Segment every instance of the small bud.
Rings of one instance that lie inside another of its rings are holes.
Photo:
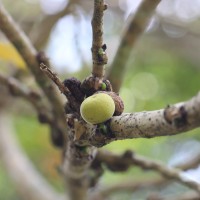
[[[104,48],[99,48],[98,53],[99,55],[103,55],[105,53],[103,49]]]
[[[82,82],[80,87],[83,93],[86,94],[87,97],[92,95],[98,91],[102,90],[111,91],[112,91],[112,87],[109,81],[105,79],[105,80],[100,79],[97,77],[90,76],[88,77]]]
[[[103,134],[107,134],[108,133],[107,126],[104,124],[99,124],[98,127],[101,133],[102,132]]]
[[[101,88],[102,90],[106,90],[106,86],[107,88],[106,83],[102,83]]]

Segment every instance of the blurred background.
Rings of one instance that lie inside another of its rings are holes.
[[[127,63],[127,69],[125,81],[121,89],[120,94],[125,104],[125,112],[133,112],[147,110],[153,110],[163,108],[168,104],[184,101],[197,94],[199,90],[200,76],[200,0],[162,0],[144,33],[137,42]],[[53,68],[63,79],[74,76],[82,80],[91,73],[91,44],[92,40],[91,23],[93,0],[42,0],[1,0],[5,7],[25,32],[38,50],[44,50],[50,59]],[[0,106],[1,112],[6,112],[12,120],[16,135],[22,147],[37,168],[58,191],[64,191],[64,185],[58,169],[61,161],[60,151],[54,148],[49,139],[49,131],[47,126],[39,124],[36,114],[30,105],[21,99],[13,99],[2,86],[0,86],[1,97]],[[119,153],[127,149],[131,149],[140,154],[156,160],[160,160],[170,166],[189,161],[192,157],[200,154],[200,129],[194,131],[175,136],[149,139],[139,139],[114,142],[103,148]],[[107,50],[109,61],[107,68],[113,59],[123,33],[129,21],[142,0],[108,0],[109,9],[105,12],[104,21],[104,41],[107,45]],[[33,81],[28,74],[25,64],[7,39],[0,32],[0,72],[18,77],[26,84],[34,87]],[[133,180],[150,180],[156,178],[157,174],[150,172],[145,172],[137,168],[132,168],[126,173],[115,173],[106,172],[100,181],[100,185],[111,184],[118,181]],[[174,183],[163,189],[155,189],[139,191],[133,194],[127,192],[118,194],[110,199],[146,199],[151,192],[158,192],[165,196],[179,194],[183,191],[188,191],[185,187]],[[13,184],[0,161],[0,200],[21,200],[17,193]],[[187,171],[186,175],[200,182],[200,168]]]

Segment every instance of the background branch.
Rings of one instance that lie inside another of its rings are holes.
[[[164,109],[152,111],[147,111],[135,113],[125,113],[119,116],[114,116],[108,121],[104,124],[107,126],[107,132],[106,134],[95,127],[97,126],[89,126],[85,127],[84,133],[80,139],[75,142],[78,144],[85,144],[92,145],[97,147],[101,147],[111,142],[116,140],[120,140],[138,138],[151,138],[161,136],[171,136],[176,134],[180,134],[187,131],[191,130],[200,126],[200,92],[196,96],[186,102],[178,103],[172,106],[168,106]]]
[[[120,192],[134,192],[138,190],[144,189],[155,188],[162,188],[167,186],[172,183],[172,180],[168,179],[164,177],[160,177],[158,178],[154,178],[153,180],[133,181],[121,182],[110,185],[112,186],[107,186],[103,188],[98,192],[94,194],[94,199],[99,198],[103,199],[108,196],[112,195],[113,193]],[[128,169],[129,165],[123,162],[123,157],[114,157],[108,162],[104,163],[104,155],[105,156],[107,156],[107,152],[105,152],[99,151],[96,157],[94,162],[100,163],[97,165],[105,164],[108,168],[108,170],[113,170],[116,172],[117,170],[122,171],[120,170]],[[176,165],[172,167],[177,168],[178,168],[184,171],[195,168],[200,164],[200,158],[199,154],[192,159],[187,161],[187,163],[176,164]],[[198,194],[194,192],[191,192],[194,196],[199,198]],[[123,163],[125,167],[120,167],[121,163]],[[100,159],[103,158],[103,160]],[[185,195],[188,196],[190,195]]]
[[[120,169],[122,170],[126,170],[131,166],[137,166],[145,170],[152,170],[159,173],[164,177],[178,182],[196,191],[200,194],[200,185],[196,182],[188,178],[182,174],[180,173],[183,171],[173,168],[166,167],[164,164],[158,163],[160,162],[150,160],[141,156],[139,156],[129,151],[126,152],[122,155],[121,156],[113,154],[112,153],[99,151],[97,155],[98,160],[100,160],[109,168],[115,171]]]
[[[52,124],[53,121],[53,117],[51,112],[46,105],[42,100],[43,97],[42,96],[39,92],[32,90],[23,84],[21,83],[16,79],[12,77],[7,77],[1,74],[0,75],[0,82],[1,84],[6,86],[9,90],[12,95],[15,96],[21,97],[25,99],[32,104],[36,111],[40,120],[43,122],[48,122],[46,123]]]
[[[38,23],[34,25],[30,32],[29,36],[34,45],[38,50],[46,44],[52,29],[55,25],[58,20],[67,15],[72,13],[76,4],[78,4],[80,0],[70,0],[66,6],[63,10],[53,15],[47,15]]]
[[[47,98],[51,104],[51,108],[53,112],[54,120],[58,122],[57,123],[63,135],[65,131],[66,127],[65,122],[64,111],[62,103],[53,85],[49,79],[42,73],[41,72],[39,68],[39,64],[37,58],[38,54],[34,47],[32,45],[29,40],[24,33],[16,24],[12,18],[9,14],[5,9],[1,3],[0,5],[0,28],[2,31],[12,43],[20,54],[26,63],[28,67],[34,76],[36,81],[43,91]]]
[[[64,197],[54,191],[54,190],[42,177],[36,170],[26,156],[23,151],[19,146],[14,136],[11,122],[5,113],[1,113],[0,116],[0,157],[3,164],[10,177],[15,185],[16,189],[23,198],[23,199],[36,200],[53,200],[57,199],[60,200],[64,200]]]
[[[198,193],[194,192],[188,192],[178,195],[170,195],[170,197],[166,197],[162,195],[157,194],[157,193],[151,195],[146,199],[149,200],[198,200],[200,199],[200,195]]]
[[[160,2],[162,0],[143,0],[132,19],[128,26],[128,27],[122,38],[116,54],[114,59],[110,67],[109,71],[107,75],[108,81],[109,79],[111,83],[115,92],[118,92],[121,86],[122,82],[123,81],[126,69],[126,65],[132,49],[141,34],[144,32],[147,25],[155,9]]]

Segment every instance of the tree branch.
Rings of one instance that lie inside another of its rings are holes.
[[[65,123],[64,111],[62,103],[53,85],[47,77],[43,74],[41,72],[39,68],[39,64],[37,58],[36,58],[38,54],[34,47],[32,45],[27,37],[24,33],[16,24],[12,18],[9,14],[5,9],[1,3],[0,6],[0,28],[2,31],[12,43],[20,54],[26,63],[28,67],[34,76],[36,81],[43,91],[47,98],[51,104],[51,108],[53,112],[54,118],[56,121],[57,119],[58,125],[62,128],[60,128],[64,134],[66,128]]]
[[[78,4],[80,0],[70,0],[66,6],[63,10],[53,15],[48,15],[43,18],[39,24],[38,22],[35,26],[34,24],[33,27],[30,32],[29,37],[30,35],[31,40],[36,48],[40,48],[45,45],[48,39],[52,29],[55,25],[58,20],[68,14],[72,13],[75,7],[75,4]]]
[[[194,192],[188,192],[175,196],[171,196],[170,194],[170,197],[165,197],[162,195],[156,194],[158,193],[149,196],[147,199],[148,200],[198,200],[200,199],[200,195],[198,193]]]
[[[40,69],[54,82],[62,94],[64,94],[67,98],[70,103],[70,104],[74,111],[75,110],[78,114],[80,111],[80,105],[74,97],[69,90],[63,83],[56,74],[52,70],[42,63],[40,65]]]
[[[88,198],[89,178],[89,168],[95,156],[96,152],[96,148],[89,146],[91,147],[82,146],[84,147],[76,146],[73,142],[69,142],[64,157],[63,165],[62,169],[64,174],[66,178],[67,190],[68,188],[69,195],[71,200],[87,200]]]
[[[110,67],[109,73],[107,75],[108,81],[109,79],[111,83],[115,92],[118,92],[121,86],[122,82],[124,78],[126,67],[125,68],[128,59],[131,53],[131,51],[134,45],[138,39],[140,35],[144,32],[147,25],[155,9],[161,0],[143,0],[135,14],[132,19],[127,29],[122,38],[116,54],[114,59]]]
[[[191,130],[200,126],[200,92],[195,97],[185,102],[180,103],[170,106],[168,106],[164,109],[152,111],[147,111],[135,113],[125,113],[119,116],[115,116],[111,118],[112,119],[104,124],[107,126],[107,130],[106,134],[99,130],[97,126],[89,126],[85,127],[85,131],[82,138],[76,143],[83,143],[99,147],[103,146],[111,142],[116,140],[120,140],[138,138],[151,138],[159,136],[170,136],[182,133]]]
[[[161,177],[156,179],[151,180],[135,181],[121,182],[107,186],[103,188],[98,192],[93,195],[92,196],[93,199],[97,199],[97,197],[103,199],[108,196],[112,195],[113,193],[120,192],[133,192],[137,190],[146,189],[144,188],[160,187],[158,188],[163,187],[168,185],[171,184],[172,180],[164,178],[165,177]],[[108,170],[115,171],[113,172],[122,171],[128,169],[130,163],[127,162],[127,163],[123,161],[123,156],[113,157],[111,159],[111,155],[109,155],[110,159],[105,159],[105,158],[109,153],[103,151],[99,151],[94,161],[94,162],[98,163],[98,166],[101,166],[101,164],[105,164],[108,168]],[[192,158],[194,159],[189,160],[185,163],[181,163],[174,166],[172,167],[180,169],[184,171],[195,168],[200,164],[200,158],[199,154]],[[199,196],[198,194],[193,192],[195,196]],[[103,160],[100,159],[104,158],[103,159]]]
[[[100,160],[109,168],[113,167],[117,169],[119,168],[123,169],[127,169],[131,166],[136,166],[140,167],[145,170],[151,170],[155,171],[159,173],[164,177],[168,179],[174,180],[196,191],[200,194],[200,184],[188,178],[181,173],[183,171],[176,169],[170,168],[156,161],[153,161],[138,155],[134,154],[130,151],[127,151],[121,156],[106,152],[107,153],[98,152],[97,156],[99,160]]]
[[[27,87],[21,83],[16,79],[12,77],[7,77],[0,74],[0,83],[8,88],[10,92],[13,96],[17,96],[21,97],[25,99],[32,104],[35,109],[37,112],[39,119],[43,122],[45,122],[51,124],[53,123],[53,117],[51,112],[42,100],[42,95],[37,92],[38,91],[31,90]]]
[[[160,136],[169,136],[187,131],[196,128],[200,126],[200,92],[197,95],[188,101],[181,103],[176,104],[172,106],[168,106],[167,108],[155,111],[144,112],[128,114],[122,114],[121,116],[112,118],[110,124],[111,133],[115,135],[115,139],[136,138],[142,137],[145,138],[150,138]]]
[[[106,45],[103,45],[103,13],[107,8],[107,6],[108,5],[104,4],[104,0],[94,0],[94,11],[92,21],[93,40],[92,45],[92,54],[93,66],[92,73],[94,77],[103,78],[104,74],[104,65],[107,64],[107,56],[105,52],[106,48]]]
[[[19,146],[16,140],[15,140],[12,128],[12,125],[5,113],[0,115],[0,156],[5,168],[13,182],[16,188],[19,193],[24,199],[35,200],[54,200],[56,199],[61,200],[65,199],[61,195],[56,193],[54,190],[43,178],[36,170],[26,156],[23,151]]]
[[[103,189],[102,189],[97,193],[93,195],[92,196],[91,198],[95,200],[96,199],[102,199],[102,200],[107,198],[113,194],[117,192],[130,192],[132,193],[138,190],[145,189],[150,189],[156,187],[161,187],[171,181],[167,181],[164,179],[156,179],[154,180],[137,181],[133,181],[125,182],[115,183],[110,186],[108,186]]]

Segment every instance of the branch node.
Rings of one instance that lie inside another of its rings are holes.
[[[180,128],[186,125],[187,125],[187,111],[186,111],[184,106],[181,106],[177,108],[178,107],[168,105],[165,109],[164,112],[164,117],[166,121],[170,124],[174,125],[178,128]]]
[[[104,11],[108,9],[108,4],[104,4]]]

